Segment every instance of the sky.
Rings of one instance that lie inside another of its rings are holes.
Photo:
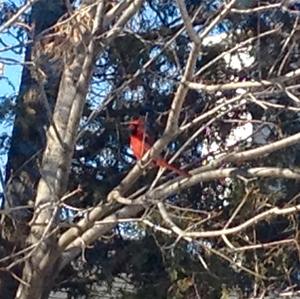
[[[10,49],[6,50],[8,47],[18,45],[19,41],[12,35],[16,35],[16,31],[11,31],[12,34],[0,33],[0,64],[4,63],[4,74],[0,75],[0,97],[7,96],[15,96],[18,92],[21,78],[23,57],[23,53],[16,53]],[[243,49],[240,53],[233,55],[225,55],[224,60],[232,69],[240,69],[253,63],[255,59],[249,54],[251,49]],[[234,144],[237,140],[235,139],[243,139],[247,136],[251,135],[253,126],[248,124],[237,129],[240,131],[233,132],[231,138]],[[207,45],[221,42],[227,38],[226,33],[222,32],[211,32],[213,33],[202,42]],[[13,123],[11,122],[4,122],[0,120],[0,136],[4,134],[11,135]],[[6,155],[0,155],[0,168],[3,176],[6,162]],[[19,6],[22,0],[0,0],[0,16],[1,14],[1,6],[5,3],[12,2]],[[0,192],[3,190],[0,182]]]
[[[0,64],[4,64],[4,69],[2,74],[0,74],[0,102],[2,97],[13,97],[18,93],[21,77],[22,69],[23,53],[16,53],[8,48],[12,46],[18,45],[19,41],[13,36],[17,33],[13,30],[10,35],[4,32],[0,33]],[[13,123],[4,120],[0,120],[0,136],[5,135],[3,134],[11,135],[12,127]],[[4,169],[7,159],[6,155],[0,154],[0,171],[4,177]],[[2,4],[9,1],[0,1],[0,14],[1,16]],[[18,5],[20,4],[20,1],[11,1]],[[2,191],[2,187],[0,182],[0,192]]]
[[[22,68],[23,54],[18,54],[9,49],[5,50],[11,46],[15,46],[19,44],[18,40],[12,35],[16,35],[16,31],[12,30],[11,33],[13,34],[8,34],[4,32],[0,34],[0,62],[4,63],[5,67],[4,68],[4,72],[3,76],[9,78],[12,84],[15,88],[15,91],[10,85],[7,81],[0,76],[0,96],[6,95],[10,95],[17,92],[19,87],[21,75]],[[3,3],[7,2],[11,2],[19,6],[22,1],[18,0],[8,1],[0,0],[0,16],[1,12]]]

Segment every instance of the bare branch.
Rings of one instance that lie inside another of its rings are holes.
[[[30,8],[34,3],[38,1],[39,0],[28,0],[15,14],[0,27],[0,33],[4,31],[4,30],[10,26],[15,22],[16,22],[18,18]]]
[[[183,0],[177,0],[177,4],[178,4],[183,21],[186,29],[192,41],[196,44],[200,44],[201,42],[201,41],[197,32],[194,30],[192,22],[189,16],[187,11],[186,6]]]
[[[186,232],[184,235],[188,237],[195,238],[211,238],[218,237],[222,235],[229,235],[237,233],[244,230],[260,221],[272,216],[285,215],[296,213],[300,212],[300,205],[290,207],[286,208],[280,208],[276,207],[268,210],[257,215],[245,221],[241,224],[237,226],[225,229],[213,231],[197,232]]]
[[[283,76],[275,78],[271,80],[251,81],[236,82],[228,83],[213,85],[208,85],[200,83],[186,82],[185,84],[191,89],[202,91],[213,92],[217,91],[232,90],[240,88],[255,88],[272,86],[281,83],[283,83],[291,79],[294,79],[300,76],[300,69],[296,69],[298,70],[292,71]]]

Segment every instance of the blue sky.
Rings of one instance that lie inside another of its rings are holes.
[[[17,39],[10,35],[3,32],[0,36],[1,41],[0,46],[0,63],[4,63],[4,73],[2,78],[0,75],[0,97],[9,97],[14,96],[18,93],[20,82],[22,70],[23,54],[18,54],[10,50],[5,50],[5,45],[10,46],[17,45],[18,43]],[[11,122],[0,120],[0,135],[6,134],[10,135],[12,130],[13,123]],[[6,155],[0,155],[0,169],[4,176],[4,167],[6,163]],[[0,183],[0,191],[2,191],[2,187]]]
[[[10,47],[19,45],[19,40],[16,38],[17,32],[15,29],[10,29],[10,33],[4,32],[0,32],[0,63],[4,63],[4,78],[0,78],[0,96],[9,96],[17,94],[19,89],[20,82],[22,69],[23,55],[15,52],[9,49]],[[2,1],[0,0],[0,15],[1,13],[2,5],[9,3],[13,3],[18,7],[23,4],[24,0],[10,0]],[[3,132],[3,124],[1,124],[0,133]],[[18,52],[21,52],[19,48],[18,47]],[[7,82],[10,81],[11,85]]]
[[[11,50],[5,50],[8,48],[14,46],[18,46],[19,42],[16,37],[13,36],[17,34],[16,30],[12,29],[9,34],[5,32],[0,33],[0,62],[4,63],[5,67],[4,72],[4,76],[10,80],[15,89],[15,90],[8,84],[7,80],[0,78],[0,96],[6,95],[10,95],[18,92],[19,87],[22,68],[21,64],[23,61],[23,55],[18,54]],[[1,15],[1,10],[3,3],[13,3],[18,6],[24,2],[19,0],[5,1],[0,1],[0,13]]]
[[[4,76],[12,83],[13,87],[10,85],[6,79],[0,77],[0,86],[1,96],[14,94],[18,92],[20,82],[22,67],[23,55],[17,54],[12,51],[3,51],[4,46],[0,46],[0,62],[4,63]],[[6,44],[11,45],[16,45],[16,40],[7,34],[2,34],[0,37]]]

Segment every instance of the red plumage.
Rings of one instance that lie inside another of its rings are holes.
[[[151,148],[153,143],[150,137],[146,132],[144,120],[140,118],[128,122],[128,124],[131,131],[130,140],[130,147],[132,150],[134,155],[138,160],[142,158],[147,151]],[[161,158],[153,158],[153,161],[157,166],[166,168],[176,173],[181,176],[190,177],[190,174],[186,171],[178,169],[177,167],[173,165],[168,163],[168,162]]]

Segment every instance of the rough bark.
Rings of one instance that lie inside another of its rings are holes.
[[[37,193],[35,201],[33,220],[31,222],[31,231],[27,242],[35,247],[25,262],[22,278],[23,283],[19,285],[16,298],[20,299],[39,298],[46,298],[54,282],[56,267],[60,254],[58,243],[57,220],[59,213],[59,202],[66,189],[78,128],[82,113],[94,64],[99,51],[97,38],[93,38],[103,30],[103,18],[106,7],[100,2],[86,13],[80,13],[68,21],[76,23],[68,26],[79,25],[81,29],[71,32],[75,35],[66,37],[70,46],[64,46],[64,69],[51,124],[47,133],[47,144],[43,156],[41,168],[41,177],[38,184]],[[105,39],[106,43],[111,42],[120,32],[129,19],[136,13],[142,2],[141,0],[136,0],[131,3],[108,33]],[[50,286],[45,293],[45,285]]]
[[[8,241],[8,245],[0,247],[1,256],[5,256],[31,245],[31,250],[24,255],[24,268],[19,263],[14,272],[19,277],[17,293],[16,291],[17,283],[5,272],[0,279],[1,294],[6,298],[30,299],[48,298],[58,272],[62,252],[58,244],[59,233],[57,228],[59,212],[59,200],[66,191],[77,131],[86,97],[94,63],[100,49],[98,36],[106,30],[103,43],[108,44],[118,35],[131,17],[137,12],[143,0],[125,1],[108,10],[104,3],[100,1],[90,9],[81,11],[54,28],[56,37],[41,37],[41,32],[55,23],[65,10],[63,5],[65,1],[38,1],[32,10],[33,38],[33,48],[27,48],[26,60],[34,60],[34,67],[24,70],[18,103],[18,107],[7,168],[7,197],[6,206],[15,207],[32,203],[32,208],[14,212],[5,225],[12,228],[11,233],[3,234],[1,245]],[[75,29],[71,32],[72,36],[64,35],[72,25]],[[18,232],[20,240],[16,241],[16,234],[12,233],[13,229]],[[55,13],[51,19],[49,10]],[[113,21],[114,25],[109,29]]]
[[[49,118],[44,116],[49,114],[49,110],[53,109],[57,94],[62,70],[62,65],[57,61],[51,60],[50,53],[41,52],[41,44],[36,38],[41,32],[50,27],[67,11],[63,0],[48,1],[42,0],[33,5],[31,15],[31,24],[32,28],[31,37],[34,41],[32,46],[28,46],[26,50],[25,61],[29,63],[33,61],[37,67],[43,71],[45,78],[44,84],[41,85],[40,79],[37,75],[37,69],[30,67],[24,67],[21,80],[21,84],[17,101],[15,122],[12,137],[11,146],[8,155],[8,161],[6,169],[6,179],[7,185],[5,206],[9,207],[27,206],[32,203],[36,194],[36,186],[40,177],[39,166],[41,155],[46,143],[46,136],[45,131],[49,124]],[[7,256],[24,247],[25,241],[29,231],[28,222],[32,216],[32,210],[25,208],[14,212],[8,217],[3,220],[4,229],[1,235],[2,240],[0,257]],[[7,272],[0,272],[0,293],[3,298],[14,298],[17,286],[17,281]],[[22,267],[18,266],[12,270],[16,275],[20,275]]]

